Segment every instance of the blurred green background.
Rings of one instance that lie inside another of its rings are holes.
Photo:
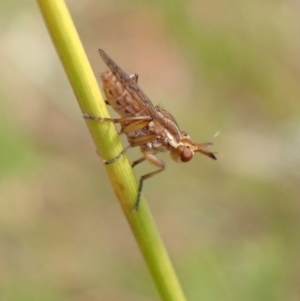
[[[166,171],[146,182],[144,192],[171,257],[188,300],[240,300],[287,301],[300,300],[300,104],[300,4],[296,1],[121,1],[71,1],[67,3],[97,79],[106,68],[98,54],[98,48],[102,48],[128,73],[138,72],[140,85],[156,105],[160,103],[174,115],[181,126],[198,142],[213,141],[215,145],[213,149],[219,153],[217,163],[198,154],[189,164],[177,165],[165,154],[159,155],[168,165]],[[158,295],[108,181],[61,65],[35,1],[0,1],[0,32],[1,36],[0,59],[0,209],[0,300],[107,300],[138,301],[159,300]],[[146,163],[136,168],[137,177],[152,170],[152,166]],[[128,153],[131,161],[139,156],[138,149]]]

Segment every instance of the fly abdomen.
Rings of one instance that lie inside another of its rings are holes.
[[[142,109],[139,105],[128,92],[111,71],[108,71],[102,74],[103,88],[108,102],[118,114],[122,117],[138,116]]]

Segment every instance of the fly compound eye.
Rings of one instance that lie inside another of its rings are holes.
[[[191,160],[193,156],[194,153],[192,151],[189,147],[185,147],[183,151],[182,152],[180,157],[182,162],[187,162]]]

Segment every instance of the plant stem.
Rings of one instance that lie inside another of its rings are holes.
[[[169,301],[186,301],[169,258],[144,198],[142,198],[142,203],[139,211],[134,213],[134,208],[137,195],[137,183],[129,163],[126,156],[122,156],[119,160],[112,164],[105,166],[108,175],[118,199],[153,278],[162,300]],[[82,112],[91,114],[95,116],[109,117],[106,107],[98,87],[97,83],[73,23],[67,8],[63,0],[37,0],[38,3],[51,37],[74,92]],[[113,124],[108,122],[99,123],[88,120],[86,122],[99,154],[104,158],[114,158],[121,152],[122,146]]]

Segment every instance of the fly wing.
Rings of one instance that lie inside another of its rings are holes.
[[[172,115],[158,106],[155,108],[151,101],[147,96],[129,76],[114,62],[104,50],[100,49],[99,48],[99,52],[102,58],[112,72],[117,78],[126,90],[131,94],[133,98],[143,110],[146,115],[152,117],[157,129],[160,133],[161,136],[166,136],[165,129],[168,129],[175,137],[175,138],[179,143],[181,135],[177,124],[175,120]]]
[[[150,116],[155,120],[156,120],[157,116],[156,110],[154,106],[150,100],[146,95],[129,76],[129,75],[124,72],[108,55],[104,50],[100,49],[99,48],[99,52],[102,58],[106,64],[112,72],[126,89],[133,97],[134,99],[138,104],[144,110],[146,114]]]

